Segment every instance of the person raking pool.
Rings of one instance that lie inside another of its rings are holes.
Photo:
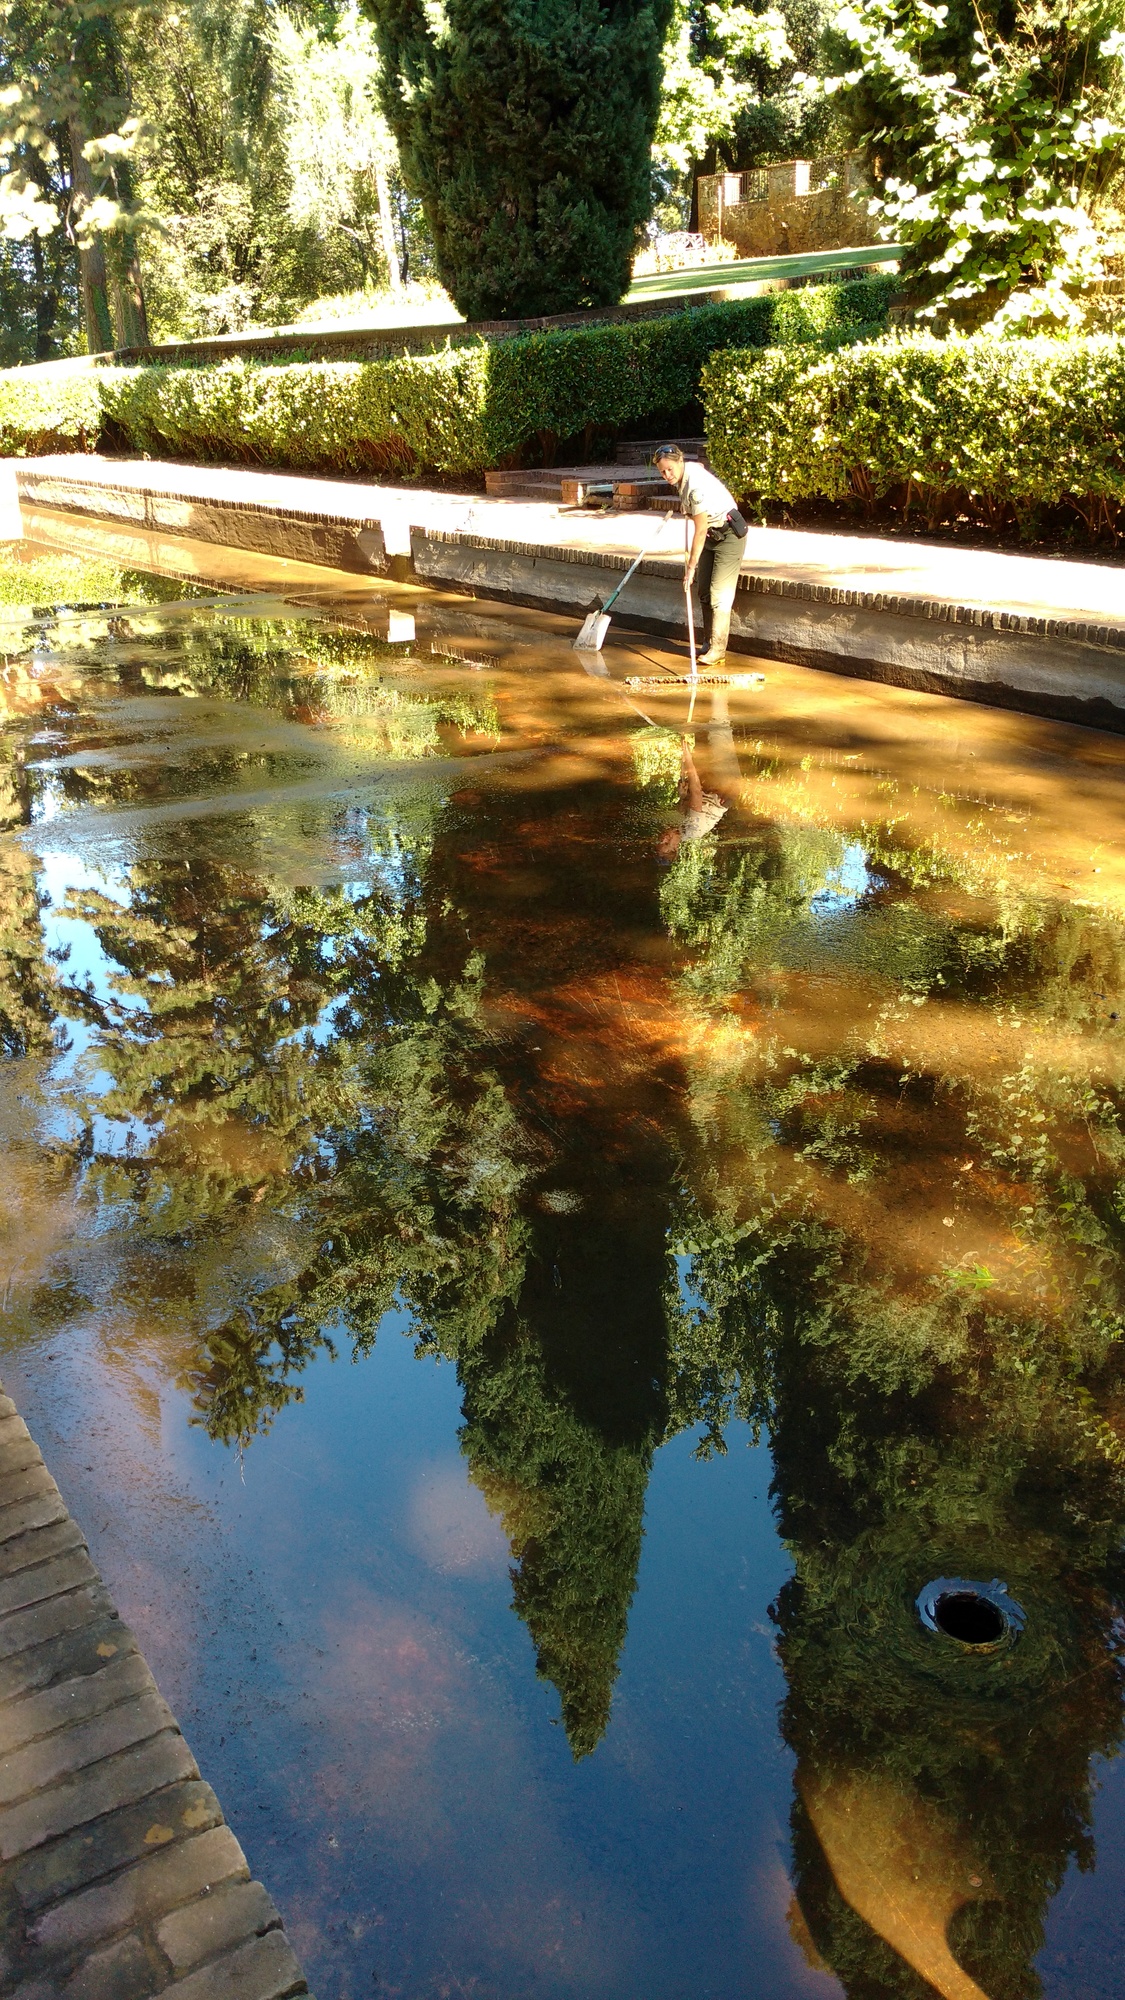
[[[748,528],[732,495],[714,474],[696,461],[686,460],[679,446],[663,445],[654,456],[654,464],[666,482],[678,492],[682,513],[692,521],[693,534],[685,571],[685,590],[689,592],[698,577],[707,645],[699,663],[709,667],[721,666],[726,656],[733,605]]]

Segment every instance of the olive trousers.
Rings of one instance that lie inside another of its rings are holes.
[[[717,539],[708,538],[700,558],[697,575],[703,618],[703,636],[707,647],[712,643],[716,616],[724,617],[724,642],[734,601],[741,564],[745,552],[746,536],[737,534],[728,523]]]

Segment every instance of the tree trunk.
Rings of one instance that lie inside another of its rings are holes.
[[[409,248],[405,219],[400,207],[397,218],[399,232],[400,272],[403,283],[409,282],[410,273]]]
[[[83,215],[94,198],[92,173],[82,150],[86,140],[77,120],[72,118],[69,122],[71,165],[71,192],[69,218],[69,232],[78,249],[80,280],[86,329],[88,352],[110,352],[115,344],[109,301],[104,244],[100,237],[94,237],[86,248],[80,241]]]
[[[402,284],[387,177],[381,164],[377,164],[374,171],[384,255],[387,263],[390,288],[395,292],[399,291]]]
[[[133,229],[125,225],[115,238],[112,256],[114,287],[114,316],[120,345],[127,348],[148,346],[149,336],[137,237]],[[118,200],[127,212],[134,205],[135,183],[131,162],[126,158],[117,162],[114,172],[115,191]]]
[[[136,237],[132,230],[124,229],[114,240],[111,251],[113,270],[113,313],[119,345],[125,348],[146,347],[149,343],[147,317]]]
[[[30,242],[35,273],[36,329],[35,360],[42,361],[54,358],[56,344],[53,337],[58,313],[58,294],[56,286],[48,281],[42,239],[34,233]]]

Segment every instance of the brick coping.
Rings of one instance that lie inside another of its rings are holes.
[[[143,499],[206,505],[234,513],[267,513],[273,518],[318,525],[340,520],[363,527],[377,527],[381,517],[358,509],[355,513],[314,508],[302,509],[260,499],[242,499],[203,491],[189,492],[183,486],[147,484],[141,481],[101,475],[101,469],[79,473],[61,472],[56,469],[36,471],[33,461],[20,467],[20,483],[29,485],[61,483],[76,492],[95,494],[115,492]]]
[[[0,1993],[12,2000],[225,2000],[296,2000],[309,1990],[271,1899],[250,1870],[130,1631],[122,1622],[31,1436],[11,1400],[0,1391],[0,1895],[6,1918],[0,1945]]]
[[[908,595],[787,578],[743,569],[738,582],[738,594],[765,595],[839,607],[860,609],[990,630],[1072,639],[1125,651],[1125,608],[1119,627]],[[429,541],[518,556],[625,571],[632,559],[615,551],[587,550],[564,544],[538,544],[512,541],[470,533],[429,528],[421,531]],[[680,571],[673,559],[644,558],[636,573],[674,579]]]
[[[143,501],[201,505],[234,515],[259,515],[281,522],[375,531],[396,518],[424,540],[490,554],[619,572],[630,567],[635,551],[503,532],[504,517],[524,524],[529,510],[554,521],[559,513],[553,504],[431,492],[420,488],[348,486],[328,478],[292,472],[154,463],[151,478],[144,461],[71,461],[54,458],[18,461],[16,475],[30,502],[36,499],[36,488],[64,486],[76,496],[96,497],[112,492]],[[1116,651],[1125,650],[1125,602],[1120,619],[1036,611],[909,591],[897,591],[790,576],[763,567],[742,569],[738,593],[916,619],[976,630],[1071,641]],[[238,496],[208,489],[223,478],[276,484],[275,491]],[[646,555],[638,574],[671,580],[677,574],[677,558]],[[490,515],[497,526],[485,533],[479,525],[448,525],[448,514],[461,510],[468,517]],[[284,488],[308,488],[308,506],[297,505]],[[827,549],[859,539],[826,535],[818,538]],[[1004,554],[999,560],[1016,564],[1043,560]],[[632,516],[617,515],[614,527],[627,533]],[[1093,566],[1052,564],[1059,573]],[[636,517],[637,523],[650,528],[652,515]],[[912,549],[923,564],[929,550]]]

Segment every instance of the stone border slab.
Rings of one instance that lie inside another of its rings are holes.
[[[52,1478],[13,1403],[0,1392],[0,1995],[5,2000],[293,2000],[309,1991],[266,1889],[256,1882],[129,1629],[121,1622]]]
[[[752,654],[1125,732],[1125,581],[1114,567],[826,534],[752,529],[734,608],[732,646]],[[585,615],[654,535],[651,516],[582,517],[549,505],[241,469],[57,456],[15,463],[20,502],[82,517],[357,573],[425,584],[531,607]],[[619,627],[683,637],[682,556],[647,555],[614,609]]]

